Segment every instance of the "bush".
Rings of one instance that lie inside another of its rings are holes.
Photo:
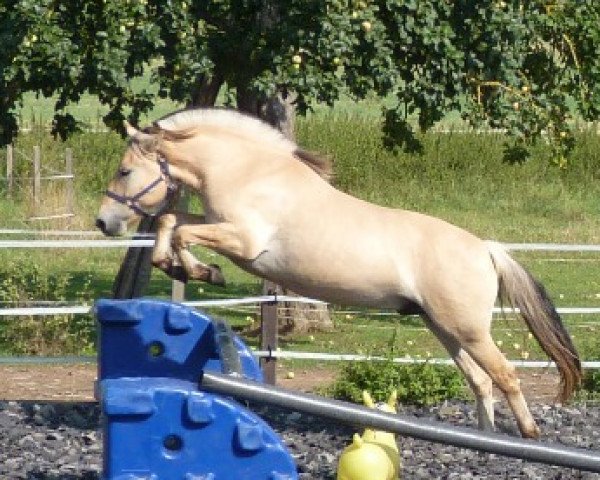
[[[39,317],[35,316],[0,317],[0,341],[4,350],[11,354],[26,355],[56,355],[88,353],[94,350],[95,334],[95,324],[91,315],[55,315]],[[15,260],[0,266],[0,301],[11,307],[29,307],[35,304],[36,299],[44,299],[51,302],[64,302],[69,298],[79,303],[90,303],[93,296],[90,285],[90,277],[76,283],[68,273],[61,276],[45,274],[39,266],[23,260]]]
[[[582,402],[587,401],[597,402],[600,398],[600,369],[588,369],[584,371],[583,381],[577,394],[577,400]]]
[[[387,398],[395,388],[398,393],[398,399],[400,403],[419,405],[428,405],[435,404],[448,399],[465,397],[464,380],[458,371],[453,367],[438,365],[427,362],[416,364],[397,364],[390,360],[376,361],[353,362],[345,365],[338,380],[325,392],[337,399],[362,403],[362,390],[367,390],[375,398]]]

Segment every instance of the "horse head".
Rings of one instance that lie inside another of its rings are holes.
[[[128,146],[102,200],[96,222],[96,226],[105,234],[111,236],[123,235],[127,230],[128,225],[143,216],[156,216],[162,214],[170,205],[172,195],[176,188],[176,184],[169,171],[169,167],[165,158],[161,155],[159,147],[161,143],[162,131],[140,131],[125,121],[126,132],[129,138]]]

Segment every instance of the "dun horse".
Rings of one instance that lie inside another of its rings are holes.
[[[537,437],[540,433],[523,397],[515,371],[489,335],[493,308],[497,297],[518,308],[527,325],[548,356],[555,361],[562,379],[559,400],[567,400],[581,380],[580,360],[572,342],[544,288],[497,243],[485,241],[442,220],[411,211],[384,208],[347,195],[331,186],[328,180],[331,171],[328,161],[305,151],[266,124],[233,111],[210,109],[179,111],[140,131],[128,125],[129,146],[101,204],[97,225],[106,235],[122,235],[130,222],[141,215],[161,215],[152,264],[174,277],[182,274],[173,264],[182,264],[186,277],[221,284],[223,279],[217,267],[201,263],[189,252],[189,246],[199,244],[222,254],[246,270],[302,294],[337,304],[396,309],[400,313],[419,313],[465,375],[476,397],[480,429],[493,429],[494,419],[492,391],[493,382],[504,393],[524,437]],[[164,212],[172,189],[183,184],[198,194],[204,207],[204,215]]]

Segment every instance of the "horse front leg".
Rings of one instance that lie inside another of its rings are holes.
[[[229,257],[248,260],[254,258],[258,255],[252,247],[252,243],[240,233],[234,225],[229,223],[209,224],[198,224],[186,224],[178,226],[173,234],[172,245],[175,251],[178,255],[191,278],[198,278],[198,274],[194,270],[194,264],[190,262],[191,259],[195,260],[188,248],[193,245],[201,245]]]
[[[175,257],[171,245],[172,238],[174,229],[178,221],[178,213],[168,213],[161,216],[158,220],[158,226],[154,248],[152,254],[152,262],[153,266],[161,270],[170,277],[183,282],[187,281],[187,275],[184,269],[176,264]]]
[[[172,247],[175,229],[186,223],[205,223],[205,216],[179,212],[173,212],[160,217],[156,240],[152,258],[152,264],[174,279],[185,282],[190,278],[200,280],[217,285],[225,285],[225,280],[218,265],[207,265],[199,261],[188,251],[177,250]]]

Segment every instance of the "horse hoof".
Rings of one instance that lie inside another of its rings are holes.
[[[188,279],[188,275],[185,269],[181,266],[177,265],[178,266],[172,266],[169,270],[168,274],[172,279],[185,283],[187,283]]]
[[[209,264],[209,274],[207,282],[213,285],[225,287],[226,286],[226,282],[221,270],[220,266],[213,264]]]
[[[532,426],[534,427],[528,429],[527,431],[523,431],[521,435],[525,438],[532,439],[536,440],[540,438],[541,432],[540,428],[536,425]]]
[[[173,265],[173,263],[172,259],[166,259],[151,262],[153,266],[168,274],[169,274],[170,271]]]

